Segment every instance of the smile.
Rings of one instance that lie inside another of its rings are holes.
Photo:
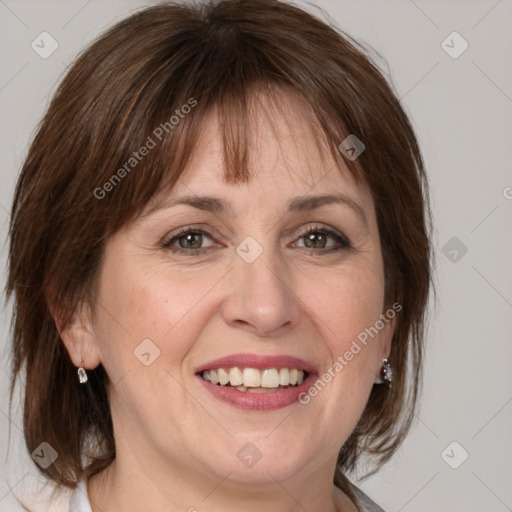
[[[238,409],[268,411],[299,404],[298,396],[305,391],[317,380],[318,372],[316,365],[303,359],[288,355],[278,355],[239,353],[219,358],[205,363],[194,370],[197,377],[206,390],[218,400]]]
[[[232,387],[241,392],[258,393],[272,392],[286,389],[290,386],[298,386],[302,384],[307,376],[307,372],[294,368],[272,368],[260,369],[248,367],[242,368],[238,367],[226,368],[221,368],[206,370],[201,373],[201,377],[207,381],[220,386]]]

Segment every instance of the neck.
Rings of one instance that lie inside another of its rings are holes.
[[[270,475],[267,483],[249,487],[246,483],[237,480],[235,470],[224,477],[206,474],[183,467],[162,467],[161,462],[153,458],[150,467],[141,467],[141,460],[136,457],[124,457],[118,452],[115,460],[106,470],[90,479],[88,489],[92,512],[137,511],[150,508],[154,512],[212,512],[220,510],[227,512],[239,512],[241,508],[246,512],[258,512],[262,510],[269,512],[302,512],[306,510],[322,510],[326,512],[356,512],[356,508],[342,491],[331,484],[332,478],[320,471],[305,478],[289,479],[283,483]]]

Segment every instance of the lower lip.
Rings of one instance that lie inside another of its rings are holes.
[[[209,392],[219,399],[239,409],[252,410],[273,410],[285,407],[299,401],[298,398],[301,393],[306,392],[316,379],[315,374],[309,373],[307,378],[301,385],[297,386],[289,387],[280,391],[261,393],[251,393],[240,391],[232,387],[213,384],[198,375],[198,377]]]

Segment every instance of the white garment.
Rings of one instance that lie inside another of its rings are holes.
[[[92,512],[88,496],[87,485],[87,481],[83,480],[79,482],[72,495],[70,502],[69,512]]]
[[[92,512],[88,496],[87,485],[87,481],[82,480],[78,484],[71,498],[69,512]],[[358,505],[362,512],[385,512],[364,494],[361,490],[354,486],[353,486],[356,496]]]

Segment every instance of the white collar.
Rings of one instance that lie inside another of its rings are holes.
[[[80,480],[71,497],[70,503],[69,512],[92,512],[88,496],[87,485],[87,480]]]
[[[87,486],[87,480],[80,480],[71,497],[70,503],[69,512],[92,512],[88,495]],[[355,492],[358,506],[365,512],[385,512],[381,508],[372,501],[358,488],[352,485],[354,492]]]

